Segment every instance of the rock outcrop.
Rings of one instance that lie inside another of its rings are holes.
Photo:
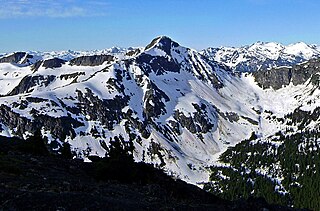
[[[275,89],[280,89],[281,87],[289,85],[291,83],[294,85],[299,85],[304,83],[312,77],[315,73],[319,73],[320,71],[320,60],[318,59],[313,59],[306,63],[305,63],[291,67],[283,67],[267,70],[261,70],[251,73],[254,75],[255,79],[259,86],[263,88],[269,88],[271,87]]]
[[[83,66],[97,66],[101,65],[105,62],[110,63],[114,61],[115,61],[115,57],[111,55],[93,55],[91,56],[82,56],[75,58],[71,60],[70,61],[70,65]]]

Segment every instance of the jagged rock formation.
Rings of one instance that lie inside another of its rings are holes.
[[[15,95],[25,93],[29,93],[33,91],[35,86],[47,86],[52,82],[54,81],[55,77],[54,75],[49,75],[45,76],[41,75],[36,75],[32,76],[27,76],[23,78],[20,82],[8,95]]]
[[[25,52],[16,52],[10,55],[7,55],[1,58],[0,59],[0,63],[6,63],[23,64],[29,64],[29,59],[32,59],[33,57],[32,55],[28,54]]]
[[[266,70],[262,70],[254,72],[253,74],[259,86],[263,88],[269,88],[271,87],[275,89],[279,89],[283,86],[287,86],[291,83],[294,85],[299,85],[304,83],[308,80],[315,74],[319,72],[320,63],[320,59],[313,59],[302,65],[296,65],[292,67],[282,67],[274,69]]]
[[[70,65],[85,66],[97,66],[101,65],[105,62],[108,61],[106,62],[110,63],[115,60],[114,56],[110,55],[94,55],[90,56],[83,56],[75,58],[71,60],[70,61]]]

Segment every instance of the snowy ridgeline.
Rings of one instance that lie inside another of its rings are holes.
[[[298,108],[312,112],[319,104],[319,89],[317,89],[317,62],[302,64],[313,70],[311,77],[302,81],[291,83],[298,71],[284,69],[293,73],[287,84],[278,83],[277,88],[261,86],[261,82],[268,85],[266,80],[257,81],[258,76],[248,72],[236,73],[225,66],[230,63],[216,60],[217,55],[213,56],[181,46],[167,37],[160,37],[155,39],[145,48],[117,49],[87,53],[70,51],[62,53],[18,53],[5,55],[0,60],[0,111],[1,133],[6,136],[16,136],[25,137],[40,129],[53,149],[57,149],[65,141],[70,143],[77,156],[85,158],[90,155],[104,156],[110,140],[118,140],[124,143],[132,141],[135,147],[134,156],[136,161],[142,161],[161,166],[169,174],[195,184],[208,181],[209,171],[207,167],[217,163],[219,155],[228,148],[249,137],[254,132],[262,140],[266,140],[280,130],[297,130],[296,126],[284,124],[283,117]],[[300,55],[300,51],[286,47],[286,54],[293,53]],[[263,45],[274,55],[270,49],[273,44],[258,43],[254,45]],[[312,122],[306,127],[314,127],[319,122]],[[297,63],[298,59],[289,61],[291,65]],[[297,44],[303,52],[308,52],[302,46]],[[311,58],[317,55],[305,53]],[[276,49],[282,47],[274,43]]]
[[[315,45],[309,45],[302,42],[297,43],[286,46],[278,43],[270,42],[258,42],[251,45],[239,47],[229,47],[209,48],[202,51],[200,53],[226,66],[235,71],[246,72],[250,72],[255,71],[261,69],[266,69],[278,67],[283,66],[289,66],[289,67],[298,63],[304,62],[314,58],[319,58],[320,54],[320,50],[319,46]]]

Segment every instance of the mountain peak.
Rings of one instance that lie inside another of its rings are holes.
[[[265,42],[259,41],[257,42],[256,42],[248,46],[248,49],[260,49],[264,50],[266,49],[273,50],[277,50],[277,51],[282,49],[283,48],[285,47],[282,44],[274,42]]]
[[[170,54],[170,51],[172,46],[177,47],[179,46],[179,44],[171,39],[170,37],[166,36],[158,36],[149,43],[145,48],[145,50],[148,50],[152,48],[157,48],[162,50],[168,54]]]
[[[305,58],[305,60],[308,60],[315,56],[320,54],[320,52],[313,46],[307,44],[303,42],[298,42],[296,43],[295,43],[288,45],[284,51],[284,53],[289,54],[291,54],[299,56]]]

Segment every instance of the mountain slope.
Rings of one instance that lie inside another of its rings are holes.
[[[43,135],[47,137],[49,146],[54,149],[61,147],[63,142],[70,143],[77,156],[86,158],[90,155],[104,156],[112,139],[125,144],[132,141],[135,149],[134,154],[135,160],[151,163],[164,169],[168,174],[195,184],[209,181],[209,167],[216,163],[220,154],[241,141],[250,137],[252,132],[263,138],[272,136],[280,130],[285,130],[287,126],[283,121],[276,121],[296,109],[303,108],[313,111],[319,102],[317,87],[318,60],[306,67],[302,65],[294,67],[293,76],[302,71],[307,72],[305,79],[296,84],[290,76],[288,83],[280,80],[276,87],[269,82],[261,83],[265,72],[259,73],[262,77],[248,73],[234,73],[204,55],[183,46],[167,37],[163,36],[155,39],[145,48],[121,58],[111,54],[80,56],[67,61],[59,58],[40,60],[35,63],[22,65],[6,62],[0,64],[1,89],[0,108],[1,133],[6,136],[26,137],[40,129]]]
[[[269,129],[268,133],[261,131],[254,131],[250,138],[240,141],[237,145],[226,150],[219,158],[217,163],[211,167],[210,182],[205,185],[206,189],[226,199],[248,198],[253,196],[258,197],[263,197],[270,203],[275,203],[298,208],[306,208],[317,211],[320,207],[318,196],[319,177],[317,173],[320,169],[319,160],[320,150],[319,146],[320,134],[320,106],[319,75],[320,59],[313,59],[302,64],[291,67],[271,69],[266,71],[258,71],[251,74],[263,90],[264,94],[259,99],[264,101],[260,111],[264,126]]]
[[[57,148],[64,141],[69,141],[80,157],[92,154],[103,156],[110,139],[118,138],[135,143],[136,152],[135,156],[137,161],[151,162],[161,166],[166,166],[167,170],[189,181],[203,180],[195,172],[204,172],[203,165],[213,159],[210,156],[221,149],[212,134],[217,130],[217,112],[213,105],[192,91],[200,85],[205,86],[208,91],[213,92],[222,85],[219,77],[224,71],[214,64],[209,62],[195,51],[182,47],[167,37],[158,37],[143,52],[132,58],[121,60],[109,60],[102,63],[93,63],[89,66],[84,66],[82,62],[77,62],[80,66],[76,65],[73,61],[49,60],[41,61],[30,66],[22,67],[7,63],[1,64],[3,86],[0,110],[3,134],[10,135],[26,136],[38,129],[42,129],[43,134],[49,136],[49,144]],[[77,60],[85,58],[78,56]]]

